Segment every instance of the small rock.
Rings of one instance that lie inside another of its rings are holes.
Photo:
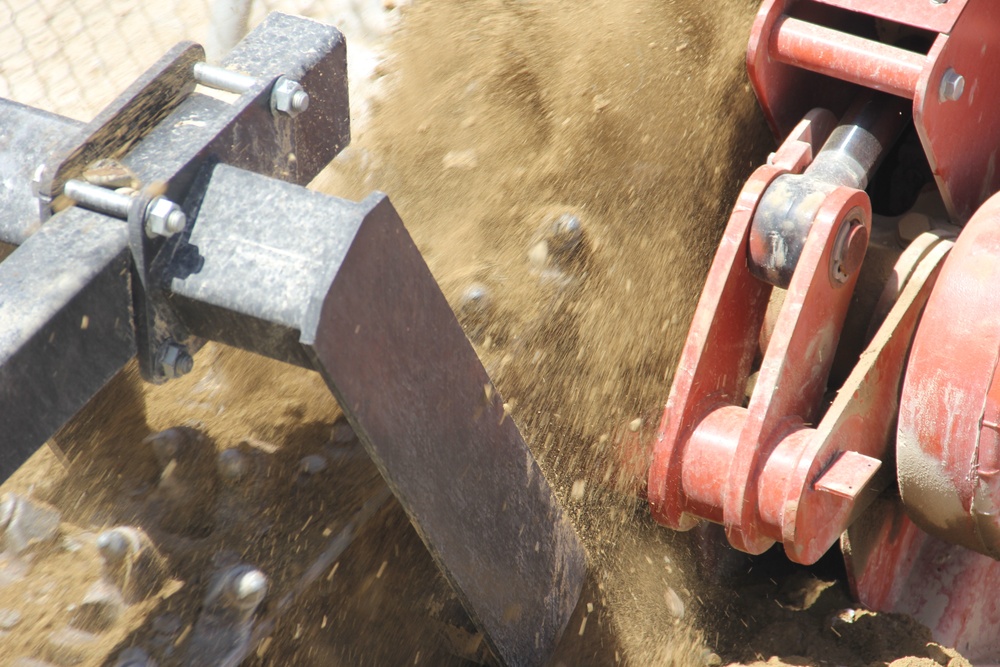
[[[130,647],[119,654],[113,667],[156,667],[157,663],[151,659],[148,653],[140,647]]]
[[[598,113],[603,111],[610,105],[610,100],[606,97],[602,95],[598,95],[593,98],[593,112]]]
[[[232,484],[239,482],[248,474],[250,466],[247,456],[242,452],[235,448],[228,448],[219,453],[217,460],[217,466],[219,474],[223,481],[227,483]]]
[[[102,158],[91,163],[83,171],[83,179],[89,183],[103,187],[114,189],[122,188],[137,189],[140,185],[140,181],[132,171],[114,158]]]
[[[722,664],[722,660],[720,656],[712,650],[705,648],[702,653],[702,664],[706,667],[720,667]]]
[[[563,213],[550,223],[546,235],[549,251],[558,257],[565,258],[571,255],[579,246],[583,238],[583,231],[581,222],[578,216],[570,213]]]
[[[45,648],[46,658],[62,666],[75,665],[85,660],[89,651],[100,641],[100,635],[67,626],[62,629],[54,631],[47,637]]]
[[[17,610],[9,608],[0,609],[0,631],[9,631],[18,625],[22,619],[22,614]]]
[[[314,475],[320,473],[328,467],[328,461],[324,456],[317,454],[314,454],[303,457],[299,462],[299,472],[306,475]]]
[[[586,480],[580,479],[574,481],[571,491],[570,496],[572,500],[579,501],[584,498],[586,487]]]
[[[358,440],[355,432],[347,420],[343,418],[339,418],[333,425],[331,435],[331,443],[337,445],[343,445],[350,444]]]
[[[6,493],[0,499],[0,550],[6,550],[14,554],[21,554],[34,544],[51,540],[57,537],[61,516],[57,509],[41,502],[11,493]]]
[[[671,588],[667,587],[664,594],[668,612],[676,619],[683,619],[685,614],[685,606],[679,595]]]
[[[64,536],[61,545],[63,550],[69,553],[78,553],[83,547],[83,543],[80,539]]]
[[[71,618],[70,623],[73,627],[91,632],[104,632],[113,626],[120,617],[125,608],[125,603],[120,590],[109,582],[102,580],[91,585],[78,608]]]
[[[638,432],[642,425],[643,420],[640,418],[636,418],[631,421],[628,426],[629,430],[634,433],[634,432]]]
[[[946,667],[972,667],[971,663],[959,654],[955,649],[946,647],[932,642],[926,645],[928,657],[934,661],[939,665]]]
[[[807,571],[801,569],[788,577],[780,586],[776,596],[777,603],[784,608],[797,611],[803,611],[810,608],[825,590],[831,587],[836,582],[820,580]]]
[[[528,252],[528,259],[532,266],[537,269],[543,269],[546,265],[548,261],[549,251],[547,241],[541,241],[534,245]]]
[[[478,157],[477,152],[473,149],[450,151],[444,155],[442,162],[443,169],[455,169],[467,171],[475,169],[478,165]]]
[[[0,588],[19,582],[24,580],[30,570],[31,566],[29,561],[7,553],[0,553]]]

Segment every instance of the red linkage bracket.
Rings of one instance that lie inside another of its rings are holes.
[[[815,563],[889,480],[892,470],[881,470],[891,438],[907,351],[937,266],[936,260],[901,292],[865,353],[817,426],[830,369],[857,276],[856,270],[843,282],[832,279],[830,267],[838,234],[847,223],[870,225],[870,208],[865,192],[845,187],[833,188],[817,211],[763,359],[748,405],[741,407],[772,286],[751,276],[747,256],[749,227],[757,204],[770,183],[781,173],[801,171],[809,159],[802,128],[810,128],[811,140],[822,134],[810,126],[833,118],[825,111],[804,120],[767,166],[761,167],[749,180],[735,208],[694,317],[655,446],[647,493],[654,518],[675,529],[688,529],[702,518],[724,525],[730,542],[741,550],[758,554],[780,540],[792,561]]]
[[[1000,169],[996,169],[996,148],[1000,143],[1000,123],[985,122],[1000,105],[1000,4],[994,0],[952,0],[942,3],[906,0],[767,0],[762,4],[753,27],[747,54],[748,72],[765,115],[776,137],[785,137],[806,110],[819,106],[840,113],[856,93],[851,87],[863,86],[913,100],[913,119],[940,190],[954,222],[963,225],[990,194],[1000,189]],[[926,54],[877,41],[876,21],[885,21],[928,34],[932,41]]]

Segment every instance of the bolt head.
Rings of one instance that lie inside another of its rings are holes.
[[[279,77],[272,89],[271,100],[272,112],[294,117],[308,109],[310,98],[300,83],[286,77]]]
[[[146,213],[146,231],[148,236],[153,237],[157,236],[170,237],[183,230],[186,224],[186,216],[179,206],[173,202],[162,197],[158,197],[150,203]]]
[[[956,101],[960,99],[964,93],[965,83],[964,76],[960,75],[954,69],[949,68],[942,77],[939,91],[940,97],[943,101]]]

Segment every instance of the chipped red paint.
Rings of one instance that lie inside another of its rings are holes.
[[[1000,348],[1000,197],[995,195],[979,210],[962,232],[942,272],[915,338],[902,395],[898,429],[897,464],[901,496],[915,522],[931,534],[995,558],[1000,557],[1000,453],[1000,380],[996,372]]]

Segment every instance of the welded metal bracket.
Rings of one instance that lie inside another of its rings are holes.
[[[68,142],[41,173],[26,165],[19,144],[33,139],[8,123],[26,119],[49,144],[74,123],[10,103],[11,115],[1,115],[0,168],[14,175],[12,190],[1,194],[0,240],[21,245],[0,267],[0,479],[7,477],[137,353],[144,378],[159,381],[162,353],[209,338],[319,371],[424,541],[500,661],[513,665],[543,665],[577,604],[585,572],[584,553],[557,500],[412,240],[386,197],[377,193],[357,204],[302,188],[349,142],[345,44],[336,29],[303,19],[274,13],[231,52],[221,73],[240,89],[234,102],[190,91],[200,47],[182,45],[158,63],[124,95]],[[94,158],[116,157],[145,186],[135,198],[114,204],[115,217],[69,204],[65,188]],[[181,205],[186,224],[167,239],[149,236],[149,208],[156,195]],[[296,81],[309,96],[308,109],[293,96],[273,105],[272,86],[281,79]],[[169,109],[136,131],[133,121],[149,103],[142,94],[162,98]],[[43,221],[26,175],[31,172],[47,218]]]
[[[496,654],[507,665],[542,665],[565,627],[578,599],[585,571],[582,549],[550,488],[438,286],[387,197],[378,192],[357,203],[331,197],[225,165],[217,165],[195,206],[196,217],[183,259],[165,268],[172,301],[185,326],[195,334],[318,370],[439,565]],[[192,272],[190,254],[197,248],[199,270]]]

